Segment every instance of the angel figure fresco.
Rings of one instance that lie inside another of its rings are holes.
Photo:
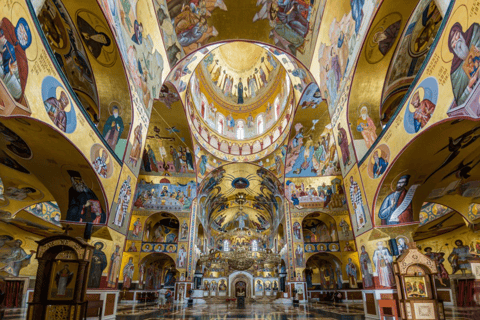
[[[431,247],[427,247],[423,250],[425,251],[425,255],[434,261],[437,269],[437,273],[435,277],[439,280],[440,284],[444,286],[448,286],[444,282],[445,279],[449,279],[449,275],[443,263],[445,260],[444,255],[445,257],[445,252],[433,252]]]
[[[298,52],[304,55],[305,51],[306,37],[309,32],[311,15],[312,15],[313,5],[309,2],[290,0],[258,0],[256,6],[262,6],[258,12],[254,15],[253,22],[268,18],[271,29],[270,33],[282,47],[286,48],[294,55]]]
[[[189,1],[188,3],[177,1],[171,8],[169,3],[169,13],[174,22],[175,32],[176,32],[178,41],[187,55],[191,52],[207,43],[210,38],[215,37],[218,33],[214,26],[209,26],[207,20],[216,8],[227,11],[227,8],[223,0],[201,0],[197,1]]]
[[[0,236],[0,252],[3,254],[0,258],[0,263],[4,264],[4,266],[0,267],[0,270],[5,272],[14,277],[19,276],[20,270],[30,264],[31,255],[35,252],[31,250],[31,254],[27,254],[23,248],[21,247],[23,243],[20,239],[15,240],[14,241],[12,237],[3,235],[5,236]]]

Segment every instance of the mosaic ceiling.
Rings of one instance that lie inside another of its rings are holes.
[[[215,170],[205,179],[201,187],[200,203],[202,204],[204,212],[210,215],[205,218],[214,231],[223,232],[231,228],[238,226],[238,219],[245,219],[244,223],[253,229],[261,232],[270,229],[271,226],[277,225],[280,219],[281,205],[282,202],[280,196],[283,192],[283,185],[267,170],[251,164],[229,164]]]

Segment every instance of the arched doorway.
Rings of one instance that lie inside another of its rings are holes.
[[[245,297],[246,295],[246,282],[242,281],[237,281],[235,284],[235,297]]]
[[[237,289],[241,292],[245,292],[244,297],[246,298],[250,298],[253,296],[252,287],[253,278],[250,274],[242,272],[236,272],[231,275],[230,276],[230,288],[229,293],[230,291],[230,297],[237,297]]]
[[[168,255],[164,253],[151,253],[143,258],[140,262],[139,282],[139,287],[140,287],[146,290],[158,290],[162,286],[174,289],[176,281],[179,277],[179,273],[176,269],[175,261]]]

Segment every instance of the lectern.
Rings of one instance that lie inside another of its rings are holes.
[[[38,267],[33,300],[28,306],[27,317],[28,320],[42,320],[46,319],[51,320],[78,320],[83,318],[85,314],[87,305],[86,294],[88,275],[91,260],[94,247],[90,245],[82,239],[63,234],[46,238],[38,242],[37,258],[38,262]]]
[[[399,299],[399,306],[401,319],[424,320],[445,319],[443,305],[438,299],[434,278],[437,271],[435,262],[422,253],[417,249],[416,244],[413,242],[408,244],[408,247],[397,260],[394,264],[395,277]]]

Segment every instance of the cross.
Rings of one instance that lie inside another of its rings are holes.
[[[71,228],[69,224],[66,224],[63,228],[62,226],[62,230],[64,230],[64,234],[69,235],[69,231],[74,229],[72,227]]]

